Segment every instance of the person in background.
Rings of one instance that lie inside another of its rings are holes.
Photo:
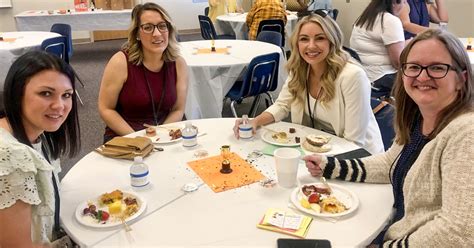
[[[53,55],[40,51],[31,51],[21,56],[11,65],[5,80],[3,100],[5,108],[0,115],[0,247],[60,247],[65,238],[60,239],[59,214],[59,183],[58,174],[61,170],[59,162],[60,157],[66,155],[71,157],[79,152],[81,144],[75,90],[75,75],[73,69],[61,59]]]
[[[311,155],[303,158],[311,175],[353,181],[372,183],[392,183],[395,213],[392,222],[385,231],[381,233],[374,243],[388,247],[471,247],[474,242],[474,216],[471,211],[474,207],[474,171],[473,160],[474,134],[473,77],[469,58],[462,44],[454,35],[440,29],[431,29],[417,35],[401,53],[401,67],[394,89],[396,113],[395,121],[396,137],[392,146],[387,152],[360,159],[340,160],[319,155]]]
[[[180,121],[183,119],[188,85],[187,66],[184,60],[179,54],[178,44],[176,40],[176,30],[167,12],[160,6],[154,3],[138,4],[133,10],[132,23],[129,29],[128,42],[109,61],[104,72],[100,88],[98,103],[99,113],[107,126],[104,136],[104,143],[117,135],[122,136],[143,129],[145,124],[156,125]]]
[[[286,25],[287,19],[286,12],[282,3],[280,0],[255,0],[250,10],[247,15],[246,19],[246,23],[249,29],[248,40],[255,40],[257,35],[258,28],[260,23],[260,21],[270,19],[279,19],[283,20]]]
[[[291,37],[291,56],[287,64],[289,76],[280,93],[275,103],[255,118],[250,121],[255,131],[260,126],[279,121],[287,117],[290,112],[292,122],[325,131],[353,142],[373,154],[384,151],[381,135],[370,105],[370,83],[363,69],[357,65],[349,62],[349,55],[342,49],[343,39],[342,33],[336,22],[323,11],[317,9],[316,14],[311,14],[302,18],[298,23]],[[238,126],[241,122],[240,118],[234,125],[234,133],[238,138]]]
[[[415,36],[415,35],[428,29],[430,22],[437,23],[448,23],[448,12],[444,0],[408,0],[406,5],[401,11],[399,17],[402,22],[405,33],[405,38],[406,40],[410,39]]]
[[[242,5],[241,1],[233,0],[209,0],[209,15],[208,15],[212,22],[215,23],[216,21],[216,17],[228,13],[233,13],[237,12],[239,13],[243,13]]]
[[[306,0],[297,0],[297,1],[303,9],[310,11],[313,11],[319,9],[328,9],[326,10],[332,9],[332,0],[311,0],[306,3],[305,4]]]
[[[399,58],[405,44],[403,29],[401,21],[397,16],[400,12],[407,0],[372,0],[354,24],[350,41],[350,47],[357,52],[365,69],[374,89],[372,93],[372,97],[389,97],[399,66]]]

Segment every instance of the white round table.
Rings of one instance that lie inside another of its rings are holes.
[[[254,150],[264,150],[268,145],[261,140],[260,136],[263,130],[259,130],[253,140],[235,140],[232,130],[235,119],[231,118],[222,119],[205,119],[191,121],[205,135],[198,137],[198,146],[191,149],[183,147],[180,142],[161,145],[165,151],[153,153],[144,160],[149,165],[151,186],[148,190],[134,192],[148,202],[147,211],[130,224],[132,231],[126,233],[121,226],[109,229],[88,228],[78,223],[74,216],[74,212],[79,203],[96,197],[103,193],[117,189],[133,192],[130,185],[129,172],[131,161],[107,158],[93,152],[81,159],[68,173],[61,182],[61,220],[65,229],[72,238],[82,246],[107,247],[274,247],[278,238],[291,238],[286,235],[259,229],[255,226],[268,208],[288,209],[289,197],[293,189],[282,188],[278,185],[271,188],[266,188],[256,183],[218,193],[214,193],[186,163],[197,159],[194,154],[198,150],[206,150],[210,156],[218,155],[221,145],[230,145],[232,151],[244,158]],[[331,183],[345,186],[356,194],[360,201],[359,206],[353,214],[334,222],[319,218],[314,218],[306,238],[313,239],[329,239],[334,247],[350,247],[367,245],[384,226],[390,217],[393,200],[390,185],[353,183],[330,180]],[[272,156],[263,155],[251,163],[268,178],[275,178],[274,161]],[[318,180],[310,176],[303,163],[299,163],[298,179],[301,184],[314,182]],[[356,145],[338,137],[332,137],[332,145],[347,151],[357,149]],[[270,127],[290,126],[300,129],[306,133],[322,133],[310,128],[288,123],[276,123]],[[200,187],[196,192],[184,193],[181,189],[185,183],[194,183]],[[172,126],[184,126],[184,123],[176,123]]]
[[[215,40],[215,46],[217,50],[226,48],[227,52],[206,53],[199,49],[210,49],[212,41],[206,40],[197,41],[181,42],[181,53],[188,66],[189,81],[188,94],[185,111],[187,119],[212,118],[221,117],[224,97],[234,84],[243,74],[247,66],[254,57],[265,54],[276,52],[280,54],[280,59],[278,77],[279,86],[274,93],[278,93],[286,79],[287,75],[285,68],[286,60],[280,48],[272,44],[257,41],[241,40]]]
[[[217,28],[223,33],[228,34],[232,34],[236,36],[236,39],[248,39],[248,28],[246,22],[247,13],[227,13],[229,14],[221,15],[216,17],[217,21]],[[289,39],[296,25],[298,19],[296,14],[291,13],[287,15],[287,22],[285,26],[285,50],[289,50]]]

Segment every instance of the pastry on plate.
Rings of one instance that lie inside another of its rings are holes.
[[[322,153],[330,151],[333,147],[329,144],[330,138],[330,137],[319,135],[311,134],[306,137],[304,142],[302,144],[303,148],[309,151],[317,153]]]

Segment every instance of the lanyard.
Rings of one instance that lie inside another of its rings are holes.
[[[157,114],[156,112],[154,99],[150,84],[146,74],[146,70],[144,65],[143,64],[143,69],[144,77],[146,81],[149,93],[151,99],[154,122],[154,125],[158,125],[159,124]],[[160,110],[166,89],[166,73],[167,75],[166,67],[166,63],[165,61],[162,68],[164,75],[163,73],[162,89],[161,96],[158,105],[158,111],[160,111]]]

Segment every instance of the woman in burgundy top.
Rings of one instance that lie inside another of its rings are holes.
[[[176,30],[167,12],[161,7],[154,3],[138,4],[132,11],[132,23],[129,29],[128,42],[124,44],[122,51],[117,52],[110,60],[105,69],[100,88],[98,106],[101,117],[107,125],[104,137],[104,142],[118,135],[122,136],[144,128],[143,124],[157,125],[167,123],[181,121],[184,115],[188,81],[186,64],[183,58],[179,56],[179,51],[176,39]]]

